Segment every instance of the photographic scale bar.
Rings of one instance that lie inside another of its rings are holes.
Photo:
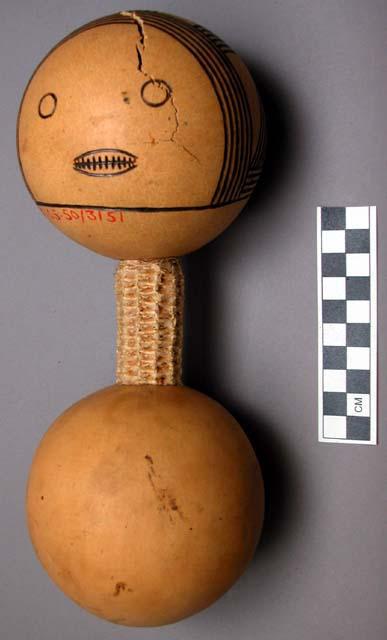
[[[376,206],[323,206],[317,208],[317,265],[318,307],[318,423],[319,441],[327,443],[377,444],[377,265]]]

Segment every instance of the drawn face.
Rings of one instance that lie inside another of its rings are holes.
[[[50,54],[36,72],[26,93],[21,110],[19,146],[24,174],[37,200],[49,203],[76,203],[74,199],[85,205],[98,204],[108,206],[159,206],[204,203],[211,201],[211,173],[215,184],[223,152],[223,133],[220,109],[208,78],[188,51],[178,42],[167,35],[150,27],[144,51],[140,49],[143,69],[139,69],[139,33],[137,24],[127,23],[101,26],[85,31],[66,41]]]
[[[238,57],[228,50],[224,51],[193,25],[174,17],[150,12],[136,14],[117,14],[88,25],[71,35],[51,51],[34,73],[25,93],[19,114],[18,149],[23,174],[33,196],[47,217],[74,239],[89,246],[101,241],[101,231],[90,233],[90,223],[95,220],[63,217],[62,210],[115,210],[145,212],[197,211],[232,205],[247,198],[243,185],[252,186],[247,172],[254,162],[254,151],[258,144],[260,126],[258,98],[247,71]],[[115,257],[122,257],[122,247],[112,252]],[[85,226],[74,231],[77,221]],[[107,253],[99,244],[95,250]]]

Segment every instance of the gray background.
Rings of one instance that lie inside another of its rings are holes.
[[[206,611],[176,625],[157,629],[118,628],[82,612],[52,585],[35,559],[25,528],[23,503],[26,479],[33,452],[46,428],[61,411],[83,396],[114,381],[114,332],[113,262],[70,242],[41,216],[22,183],[15,156],[15,117],[22,92],[36,64],[59,39],[82,23],[125,7],[114,0],[2,0],[0,9],[1,119],[0,184],[1,228],[1,403],[0,516],[0,636],[8,640],[133,639],[203,640],[216,639],[302,640],[381,640],[386,637],[386,438],[384,430],[387,389],[386,297],[384,283],[387,223],[385,215],[386,73],[383,36],[387,18],[386,0],[286,0],[138,2],[136,8],[155,8],[187,16],[213,30],[245,57],[261,90],[269,121],[269,153],[264,176],[250,205],[231,228],[212,244],[185,259],[187,290],[185,369],[187,383],[218,399],[237,416],[251,438],[263,465],[268,499],[267,521],[261,545],[249,570],[227,595]],[[315,252],[315,207],[324,204],[376,204],[379,216],[379,447],[317,443],[317,330]]]

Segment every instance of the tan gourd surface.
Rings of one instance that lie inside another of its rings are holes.
[[[85,25],[59,43],[36,69],[23,96],[18,119],[18,154],[25,182],[43,214],[64,234],[93,251],[122,261],[116,277],[118,331],[117,350],[117,379],[119,383],[81,400],[58,418],[41,441],[32,464],[27,493],[28,526],[37,555],[54,582],[79,605],[96,615],[122,625],[151,626],[175,622],[207,607],[231,587],[251,559],[260,534],[263,517],[263,486],[259,464],[245,434],[228,412],[210,398],[181,385],[183,277],[175,257],[197,249],[221,233],[240,212],[250,196],[260,175],[265,143],[265,131],[262,108],[253,80],[241,59],[221,40],[200,26],[172,15],[142,11],[118,13]]]
[[[38,448],[31,468],[27,498],[28,523],[31,537],[40,560],[51,577],[68,596],[95,615],[123,625],[144,626],[161,625],[176,621],[208,606],[228,589],[241,574],[252,556],[261,531],[263,508],[263,485],[258,463],[246,436],[229,413],[213,400],[187,387],[134,386],[114,385],[83,399],[62,414],[49,429]]]
[[[118,259],[166,257],[188,253],[214,238],[230,224],[246,203],[260,174],[264,144],[264,128],[261,106],[254,83],[244,63],[227,45],[199,26],[174,16],[142,11],[115,14],[85,26],[59,43],[42,62],[33,75],[23,98],[19,115],[18,148],[22,172],[32,195],[48,220],[69,237],[98,253]]]

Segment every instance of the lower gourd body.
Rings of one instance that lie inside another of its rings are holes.
[[[264,497],[260,468],[250,443],[238,424],[226,410],[205,395],[183,386],[139,386],[113,385],[83,399],[68,409],[54,422],[41,441],[32,463],[27,492],[27,510],[30,535],[39,559],[54,582],[74,601],[93,614],[116,623],[131,626],[157,626],[175,622],[208,606],[230,588],[246,567],[254,552],[262,526]]]

